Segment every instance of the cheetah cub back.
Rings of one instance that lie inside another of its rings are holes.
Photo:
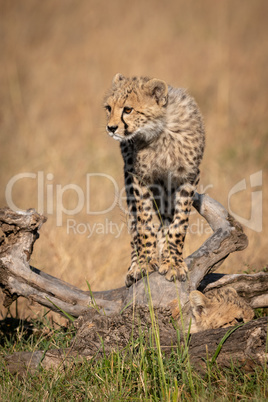
[[[107,133],[114,139],[119,141],[124,163],[125,186],[129,213],[129,226],[132,239],[131,244],[132,249],[131,262],[126,279],[127,286],[138,280],[147,272],[156,270],[170,281],[175,279],[186,280],[187,268],[182,256],[184,243],[193,196],[199,180],[199,166],[203,155],[205,140],[205,135],[202,118],[197,105],[185,90],[171,87],[161,80],[144,77],[126,78],[118,73],[114,78],[111,87],[106,96],[104,105],[107,113]]]

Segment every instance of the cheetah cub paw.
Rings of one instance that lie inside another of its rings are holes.
[[[140,262],[136,262],[136,261],[132,263],[128,271],[125,282],[126,286],[129,287],[143,277],[146,276],[146,275],[148,271],[148,274],[152,273],[153,271],[157,271],[159,267],[158,262],[156,259],[152,258],[147,261]]]
[[[186,281],[187,278],[188,268],[184,261],[174,261],[167,259],[163,259],[162,262],[158,272],[162,275],[165,275],[165,278],[169,281],[179,280],[180,281]]]

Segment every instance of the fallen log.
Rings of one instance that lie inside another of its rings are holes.
[[[0,226],[3,232],[0,245],[0,285],[6,295],[4,304],[7,308],[17,297],[22,296],[60,313],[56,306],[76,318],[86,311],[88,307],[96,304],[107,314],[112,314],[119,311],[126,305],[133,301],[137,304],[148,304],[148,291],[147,280],[141,280],[129,288],[124,287],[91,294],[87,291],[83,291],[30,265],[29,261],[34,243],[38,237],[40,229],[46,218],[38,214],[33,210],[29,210],[24,213],[17,213],[8,208],[3,208],[0,212]],[[217,268],[231,252],[244,249],[247,245],[247,238],[243,232],[241,225],[233,219],[221,205],[206,195],[196,194],[194,204],[199,213],[207,220],[214,232],[197,251],[185,259],[189,269],[189,276],[187,282],[169,282],[156,272],[152,273],[149,278],[150,296],[155,307],[165,306],[179,294],[182,307],[188,300],[190,291],[198,288],[203,278]],[[268,282],[267,275],[263,274],[262,284],[255,297],[251,291],[252,287],[248,287],[241,293],[254,307],[261,304],[255,298],[268,293]],[[243,275],[255,282],[259,284],[259,277]],[[213,286],[221,286],[222,281],[218,285],[214,283]],[[243,281],[243,276],[240,275],[239,280]],[[224,281],[229,281],[226,275]]]
[[[34,210],[29,210],[23,213],[18,213],[6,208],[0,210],[0,226],[2,233],[0,240],[0,285],[5,294],[4,306],[8,307],[17,297],[25,297],[61,314],[63,310],[74,317],[86,317],[87,324],[85,328],[91,328],[93,333],[85,335],[79,326],[77,339],[81,339],[79,343],[74,343],[70,350],[60,351],[49,351],[44,354],[39,351],[34,354],[17,354],[7,357],[7,361],[12,371],[16,371],[15,366],[27,368],[27,370],[35,369],[39,364],[41,358],[43,367],[62,365],[69,361],[66,356],[71,359],[79,357],[91,358],[98,350],[98,343],[94,344],[90,339],[105,333],[106,329],[114,328],[114,333],[109,332],[109,337],[116,345],[116,336],[124,340],[122,347],[128,340],[128,331],[119,324],[123,318],[127,321],[124,313],[126,306],[134,305],[140,311],[138,306],[142,306],[142,311],[147,311],[148,304],[153,305],[165,325],[160,325],[159,330],[163,341],[160,346],[168,351],[173,343],[175,334],[170,327],[170,310],[166,308],[173,299],[179,297],[182,309],[189,301],[189,295],[191,291],[199,288],[206,292],[212,289],[231,286],[237,289],[238,294],[253,307],[268,307],[268,273],[264,272],[251,275],[227,275],[213,274],[214,270],[220,266],[230,253],[244,249],[247,245],[247,239],[240,224],[232,218],[220,204],[206,195],[195,194],[194,207],[207,221],[214,232],[199,249],[185,259],[189,272],[187,282],[169,282],[162,276],[155,272],[140,280],[129,288],[124,287],[105,291],[93,292],[83,291],[30,265],[29,261],[33,249],[34,243],[38,238],[40,229],[46,218],[39,214]],[[219,342],[226,329],[206,331],[206,337],[193,334],[191,344],[196,347],[200,344],[198,355],[203,356],[201,349],[204,351],[208,345],[215,345]],[[258,320],[251,323],[253,334],[258,333],[264,335],[267,319],[262,319],[260,328]],[[262,342],[259,359],[255,359],[258,365],[263,363],[265,356],[265,349]],[[237,333],[243,332],[246,326],[236,329]],[[94,321],[94,325],[89,325],[92,313]],[[210,332],[212,337],[211,341],[206,341]],[[95,321],[101,325],[101,332]],[[195,358],[191,357],[191,361],[195,363]],[[194,357],[196,352],[190,352]],[[242,355],[241,361],[246,361]],[[89,350],[85,345],[90,345]],[[225,361],[231,360],[226,357]],[[119,333],[116,326],[120,328]]]
[[[148,342],[151,332],[151,321],[149,308],[143,307],[137,309],[133,320],[133,311],[130,307],[122,313],[109,316],[100,315],[97,311],[89,311],[77,320],[76,325],[78,331],[74,341],[72,347],[62,350],[56,349],[47,351],[21,352],[5,357],[7,368],[13,374],[25,375],[27,373],[33,373],[41,367],[45,369],[55,368],[64,370],[72,364],[82,363],[84,359],[88,360],[100,358],[105,354],[106,356],[113,352],[124,351],[127,345],[132,346],[132,338],[138,338],[141,330],[148,348],[152,348],[154,341]],[[209,363],[212,367],[213,360],[217,361],[217,366],[223,368],[229,368],[233,365],[245,372],[253,372],[257,367],[264,368],[267,363],[267,332],[268,316],[234,328],[223,328],[208,330],[191,335],[188,348],[190,362],[197,371],[205,372]],[[161,309],[157,310],[157,326],[159,333],[162,353],[169,354],[185,347],[184,340],[179,341],[178,333],[175,327],[171,324],[169,309]],[[223,344],[222,348],[216,359],[214,359],[218,346],[228,331],[232,332]]]

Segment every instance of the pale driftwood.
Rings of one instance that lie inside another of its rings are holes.
[[[148,296],[147,277],[141,280],[128,289],[124,287],[102,292],[93,292],[94,303],[89,292],[83,291],[63,281],[45,273],[29,265],[29,260],[34,243],[38,236],[39,231],[46,218],[37,214],[33,209],[23,213],[17,213],[5,207],[0,213],[0,224],[4,234],[0,250],[0,285],[6,295],[5,306],[9,305],[16,297],[22,296],[39,303],[55,311],[60,312],[55,305],[75,317],[79,316],[95,303],[108,314],[120,311],[125,306],[133,301],[137,304],[148,304]],[[234,220],[220,204],[206,195],[195,194],[194,206],[197,210],[207,221],[214,232],[205,242],[202,246],[185,260],[189,269],[189,279],[185,282],[170,283],[156,272],[149,275],[150,296],[155,307],[163,306],[179,295],[182,306],[187,302],[190,290],[196,289],[205,275],[217,268],[231,252],[244,249],[247,245],[247,239],[240,224]],[[268,293],[266,288],[263,293]]]
[[[237,293],[247,301],[253,309],[260,308],[264,308],[268,307],[268,272],[260,272],[253,274],[232,274],[228,275],[214,274],[208,275],[201,284],[203,292],[205,293],[210,290],[219,288],[230,287],[236,289]]]
[[[189,269],[188,279],[184,282],[169,282],[162,276],[155,272],[139,281],[128,289],[124,287],[91,294],[30,266],[29,261],[35,241],[38,237],[40,228],[46,219],[32,210],[22,213],[17,213],[7,208],[0,210],[0,226],[3,234],[0,238],[0,285],[6,295],[4,303],[7,307],[20,295],[60,313],[56,306],[75,317],[83,315],[82,321],[86,319],[86,325],[79,328],[77,338],[79,342],[74,343],[72,349],[63,351],[49,351],[44,355],[39,351],[32,354],[24,353],[7,357],[7,362],[11,371],[24,371],[35,369],[41,361],[44,367],[63,365],[76,357],[88,359],[99,350],[100,335],[110,334],[106,338],[112,340],[105,347],[108,353],[119,341],[123,348],[129,338],[128,324],[132,313],[127,320],[125,314],[129,314],[130,309],[125,310],[122,315],[118,313],[131,304],[143,306],[137,311],[142,311],[146,322],[146,314],[149,299],[158,310],[160,334],[163,340],[161,344],[164,350],[169,350],[172,343],[176,345],[175,332],[171,329],[169,313],[165,309],[168,303],[179,296],[182,308],[189,299],[189,293],[200,286],[206,291],[212,288],[231,285],[254,307],[267,307],[268,273],[260,273],[252,275],[227,275],[219,277],[212,273],[225,259],[232,252],[242,250],[247,246],[247,239],[240,224],[233,219],[221,205],[207,196],[196,194],[194,206],[211,226],[213,233],[200,248],[185,260]],[[262,341],[259,350],[250,347],[258,334],[263,341],[267,318],[246,325],[252,325],[252,333],[248,331],[249,343],[245,350],[245,343],[241,349],[236,347],[238,360],[246,361],[245,352],[255,359],[256,363],[261,365],[265,356],[265,349]],[[219,343],[226,329],[206,331],[206,336],[193,335],[190,347],[191,361],[198,366],[202,361],[197,362],[195,348],[200,346],[197,354],[205,357],[207,344],[209,352],[214,353],[214,346]],[[110,320],[118,325],[117,331],[110,333],[111,324]],[[222,361],[230,361],[230,352],[227,348]],[[244,330],[247,326],[237,329],[241,337]],[[95,308],[95,304],[100,312],[104,311],[106,315],[99,314]],[[94,322],[94,325],[88,325],[88,321]],[[89,350],[85,345],[90,345]]]
[[[29,265],[29,260],[32,253],[34,243],[39,235],[39,231],[46,218],[40,215],[34,210],[29,210],[24,213],[18,213],[4,207],[0,212],[0,227],[3,232],[2,240],[0,250],[0,285],[6,295],[3,306],[8,307],[17,297],[22,296],[27,298],[49,308],[54,311],[60,312],[53,304],[53,303],[68,313],[77,317],[86,311],[91,302],[91,298],[89,292],[82,291],[74,286],[41,271]],[[118,308],[116,302],[96,299],[96,301],[100,307],[105,309],[109,313],[111,308],[115,312]]]

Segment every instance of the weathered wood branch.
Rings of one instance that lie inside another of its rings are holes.
[[[136,304],[148,304],[148,281],[146,277],[128,289],[124,287],[102,292],[93,292],[94,300],[93,302],[89,293],[81,290],[36,268],[30,266],[29,261],[35,241],[38,237],[40,228],[47,219],[31,209],[24,213],[17,213],[7,208],[0,210],[0,226],[3,232],[0,245],[0,285],[6,295],[5,306],[9,306],[16,297],[22,296],[39,303],[55,311],[59,312],[55,305],[75,317],[79,316],[95,303],[108,314],[120,311],[125,306],[134,300]],[[196,252],[185,259],[189,269],[189,279],[185,282],[170,283],[156,272],[149,275],[150,295],[155,306],[165,306],[170,301],[179,294],[182,307],[188,299],[190,290],[196,289],[205,275],[215,270],[231,252],[244,249],[247,245],[247,239],[240,224],[234,220],[220,204],[206,195],[196,194],[194,202],[195,209],[207,220],[214,232]],[[267,293],[267,284],[264,280],[263,293]]]
[[[45,273],[29,265],[29,260],[33,249],[34,243],[39,235],[39,231],[46,218],[40,215],[33,210],[29,210],[24,213],[17,213],[7,208],[0,210],[0,227],[3,233],[0,244],[0,285],[6,295],[3,306],[8,307],[17,297],[22,296],[34,301],[55,311],[60,312],[53,304],[53,303],[62,309],[75,317],[77,317],[86,311],[91,302],[91,298],[89,292],[85,292],[59,279]],[[117,302],[96,299],[97,304],[108,312],[113,311],[118,309]]]
[[[231,275],[212,274],[208,275],[201,283],[202,289],[205,294],[208,290],[217,289],[227,287],[231,287],[235,289],[241,298],[242,297],[247,301],[252,308],[264,308],[268,307],[268,272],[261,272],[253,274],[229,274]]]
[[[257,366],[265,368],[267,364],[268,355],[267,350],[267,338],[268,316],[249,322],[243,326],[239,327],[228,337],[221,350],[216,360],[218,367],[227,368],[234,366],[245,372],[253,372]],[[226,333],[226,332],[232,328],[222,328],[214,330],[207,330],[201,333],[193,334],[190,345],[190,359],[192,364],[197,368],[206,369],[206,364],[207,352],[208,350],[208,357],[211,359],[217,349],[220,342]]]
[[[214,271],[222,264],[229,254],[236,251],[240,251],[246,248],[248,244],[247,236],[244,233],[241,224],[234,219],[226,210],[222,205],[205,194],[201,194],[195,193],[194,206],[200,215],[204,217],[214,232],[204,243],[201,247],[190,256],[185,259],[190,272],[190,277],[189,279],[192,289],[197,289],[203,278],[209,273]]]

